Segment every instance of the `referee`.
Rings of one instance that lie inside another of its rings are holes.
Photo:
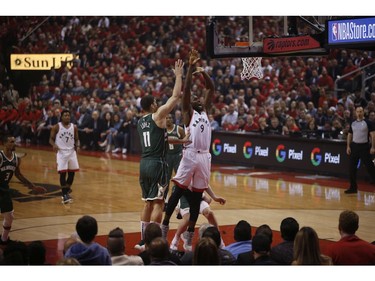
[[[360,106],[356,108],[356,120],[352,122],[349,131],[347,139],[347,153],[350,158],[350,187],[344,192],[347,194],[357,193],[357,166],[360,159],[365,166],[371,178],[371,183],[375,183],[375,167],[370,154],[375,154],[375,129],[373,124],[367,120],[364,119],[364,108]],[[369,134],[371,137],[371,148],[369,154]]]

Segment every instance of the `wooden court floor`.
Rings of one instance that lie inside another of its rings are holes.
[[[14,177],[11,183],[13,191],[15,218],[10,235],[11,239],[25,241],[59,239],[64,240],[74,232],[77,219],[86,214],[94,216],[98,220],[99,228],[99,235],[106,235],[112,229],[118,226],[122,227],[126,233],[138,232],[140,227],[140,213],[143,203],[138,182],[139,170],[139,155],[125,155],[100,152],[79,152],[80,171],[76,173],[72,195],[74,202],[67,205],[61,204],[59,177],[56,171],[55,154],[50,147],[17,146],[17,152],[26,152],[27,156],[22,159],[21,171],[30,180],[47,188],[47,193],[41,195],[33,194]],[[215,193],[228,201],[224,206],[215,202],[211,204],[220,225],[234,225],[240,220],[245,219],[254,227],[267,223],[274,230],[278,231],[281,220],[289,216],[295,217],[301,226],[311,226],[317,231],[319,238],[335,241],[339,239],[338,227],[338,217],[341,211],[347,209],[356,211],[360,218],[360,225],[357,235],[368,242],[375,241],[375,186],[359,181],[360,192],[355,195],[345,195],[344,191],[348,186],[347,180],[331,177],[276,171],[255,169],[250,167],[237,167],[212,165],[211,185]],[[172,217],[170,228],[177,228],[178,220]],[[197,226],[206,220],[200,216]]]

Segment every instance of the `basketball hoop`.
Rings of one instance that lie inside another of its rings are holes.
[[[261,67],[261,63],[262,57],[244,57],[246,58],[242,58],[243,65],[243,69],[241,73],[241,78],[242,80],[246,79],[249,80],[254,77],[260,80],[263,76],[263,72]]]

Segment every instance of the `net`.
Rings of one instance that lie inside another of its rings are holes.
[[[263,72],[261,67],[261,63],[262,57],[245,57],[247,58],[242,58],[243,65],[243,69],[241,73],[241,78],[242,80],[246,79],[249,80],[254,77],[259,79],[263,77]]]

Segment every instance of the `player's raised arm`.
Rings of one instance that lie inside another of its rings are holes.
[[[181,96],[182,80],[183,71],[184,63],[180,59],[175,62],[175,66],[174,71],[176,77],[175,79],[175,83],[172,96],[171,96],[165,104],[161,106],[160,107],[154,115],[155,121],[163,119],[172,111],[179,101]]]
[[[206,91],[205,93],[204,102],[204,106],[206,113],[207,111],[208,113],[212,106],[212,102],[215,90],[215,87],[213,82],[210,76],[202,69],[203,71],[201,72],[205,80]]]
[[[194,49],[192,49],[189,56],[189,64],[187,73],[184,85],[184,88],[182,100],[182,112],[184,120],[185,125],[187,125],[190,121],[193,110],[191,106],[191,84],[193,73],[196,69],[196,64],[199,60],[199,56],[198,52]]]

